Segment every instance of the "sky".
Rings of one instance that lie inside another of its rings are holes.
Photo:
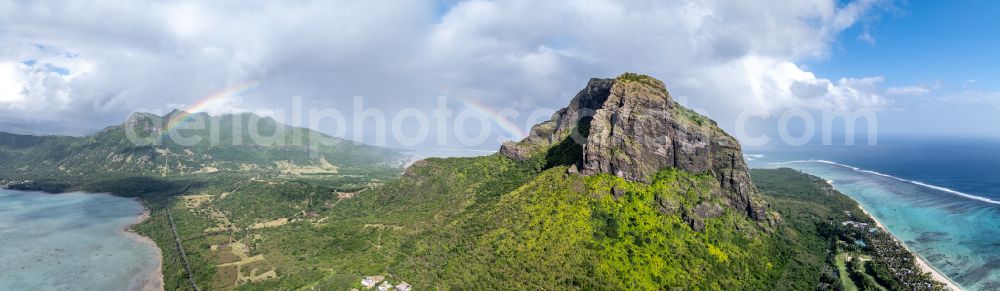
[[[368,143],[391,146],[495,148],[501,141],[520,138],[530,127],[565,105],[592,78],[610,78],[627,71],[647,74],[664,81],[674,99],[712,118],[746,144],[780,140],[782,134],[818,138],[812,127],[823,129],[824,114],[846,113],[873,117],[862,123],[860,136],[876,130],[879,135],[915,135],[933,137],[1000,137],[1000,77],[999,5],[996,1],[784,0],[758,2],[718,0],[684,1],[448,1],[416,0],[412,1],[105,1],[0,1],[0,130],[52,134],[82,134],[122,122],[134,111],[165,113],[177,108],[213,113],[256,112],[293,124]],[[345,117],[311,121],[295,109],[335,109]],[[448,118],[443,123],[413,117],[421,114],[434,117],[435,111]],[[461,137],[485,133],[486,138],[471,144]],[[381,135],[375,112],[388,116]],[[488,132],[469,125],[477,122],[492,125]],[[846,130],[833,128],[832,135],[843,135]]]

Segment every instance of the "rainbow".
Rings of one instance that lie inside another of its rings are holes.
[[[458,96],[458,98],[465,106],[491,118],[500,128],[512,135],[513,140],[519,140],[527,136],[521,128],[515,124],[505,115],[475,100],[465,97]]]
[[[169,132],[177,127],[181,123],[188,119],[192,114],[203,111],[211,106],[224,102],[230,97],[236,96],[256,87],[259,83],[255,81],[245,82],[222,90],[209,95],[203,98],[181,111],[177,117],[172,117],[165,127],[164,133]]]

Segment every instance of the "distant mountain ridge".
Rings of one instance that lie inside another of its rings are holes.
[[[68,125],[62,122],[44,121],[4,120],[0,117],[0,132],[4,132],[9,133],[25,135],[45,135],[82,136],[92,134],[98,131],[101,128],[93,128],[85,125],[79,126]]]
[[[228,172],[248,172],[270,174],[309,175],[335,174],[345,169],[360,167],[403,167],[407,156],[397,151],[353,142],[333,137],[308,129],[284,125],[271,118],[248,113],[211,116],[205,113],[189,113],[176,110],[162,116],[150,113],[134,113],[123,124],[109,127],[91,135],[80,137],[56,136],[40,136],[0,133],[0,172],[21,177],[54,175],[77,176],[105,173],[115,173],[133,175],[168,176]]]

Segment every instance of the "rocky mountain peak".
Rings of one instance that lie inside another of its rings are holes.
[[[533,127],[529,136],[520,142],[507,142],[501,148],[501,153],[513,159],[525,160],[569,142],[577,144],[579,151],[564,151],[574,155],[571,170],[585,175],[607,173],[633,181],[649,182],[655,173],[666,168],[674,168],[697,174],[708,173],[718,178],[720,192],[733,208],[746,212],[748,216],[759,220],[766,219],[764,203],[751,182],[748,170],[737,140],[720,129],[715,122],[676,103],[669,94],[664,83],[649,76],[627,73],[613,79],[592,79],[576,96],[567,107],[556,112],[550,120]]]
[[[161,131],[160,122],[161,117],[152,113],[140,112],[132,113],[121,127],[128,128],[137,132],[144,132],[148,133]],[[112,130],[119,127],[117,126],[113,126],[104,130],[107,131]]]

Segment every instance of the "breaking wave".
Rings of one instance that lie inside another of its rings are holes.
[[[993,204],[1000,205],[1000,201],[965,193],[944,187],[929,184],[918,181],[905,179],[875,171],[863,169],[856,167],[826,160],[797,160],[796,161],[769,163],[774,165],[800,163],[823,163],[848,168],[855,171],[876,175],[901,181],[951,194],[965,198]]]

